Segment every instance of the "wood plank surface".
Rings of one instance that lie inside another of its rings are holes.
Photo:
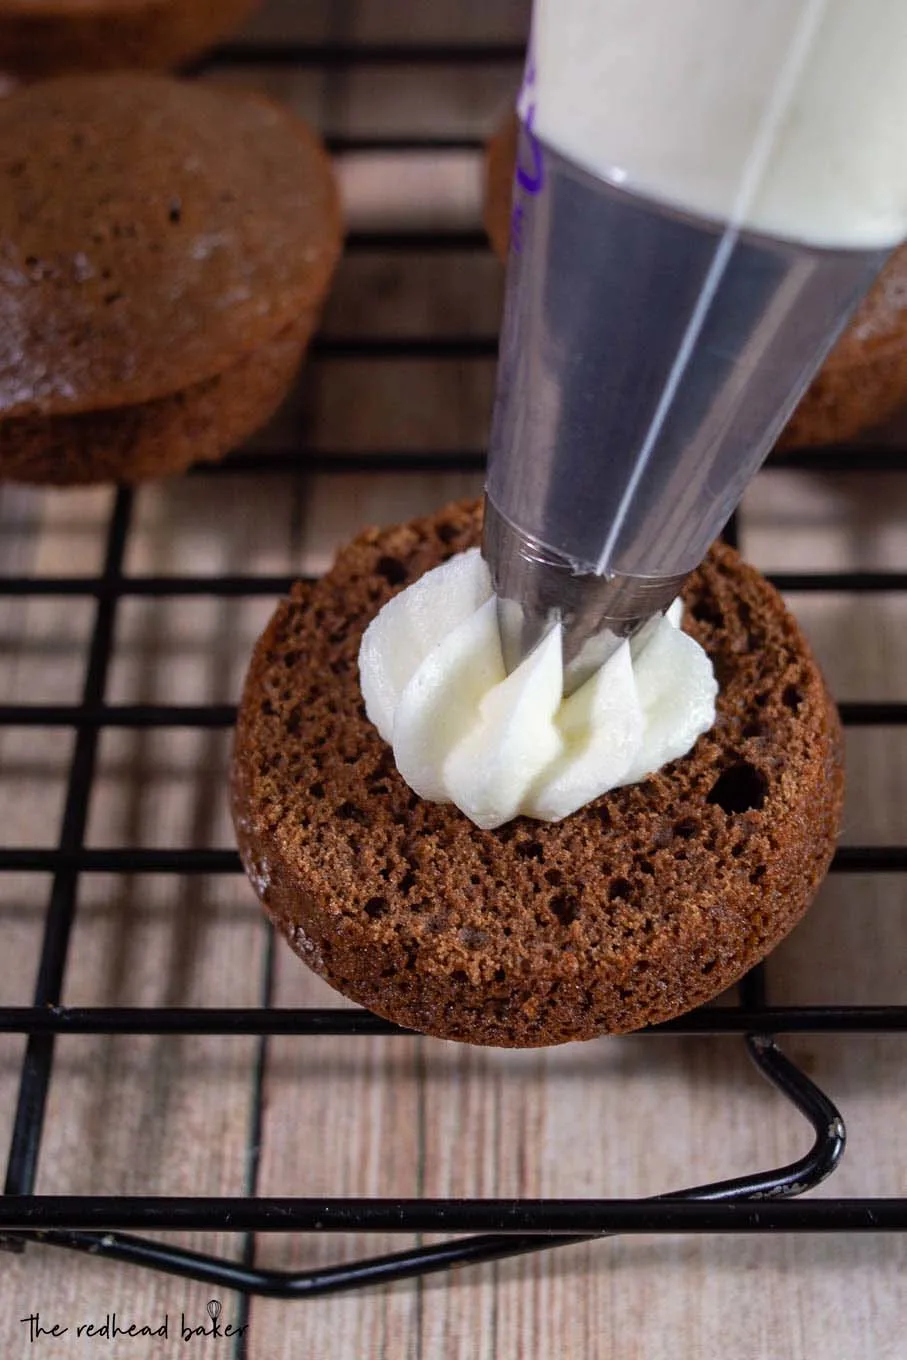
[[[221,1355],[258,1360],[692,1360],[720,1354],[738,1360],[902,1360],[905,1242],[901,1236],[646,1238],[597,1242],[396,1286],[290,1303],[238,1295],[46,1246],[4,1256],[0,1285],[0,1350],[11,1357]],[[518,1054],[412,1039],[278,1039],[265,1044],[257,1184],[260,1193],[297,1195],[644,1196],[788,1162],[809,1147],[810,1129],[750,1066],[740,1039],[635,1038]],[[324,571],[337,548],[364,525],[409,518],[482,488],[477,474],[307,470],[304,450],[366,454],[482,449],[494,383],[491,359],[353,358],[313,354],[287,404],[252,448],[287,454],[287,472],[202,474],[143,488],[135,497],[126,573],[291,575]],[[255,1039],[143,1037],[59,1039],[36,1188],[45,1193],[241,1194],[249,1183],[258,1045]],[[278,943],[269,980],[266,927],[243,876],[82,875],[63,996],[70,1005],[258,1005],[266,991],[279,1006],[343,1004]],[[210,65],[203,78],[269,89],[333,136],[484,135],[513,94],[517,65],[410,63],[399,66]],[[228,729],[121,728],[102,732],[84,842],[90,847],[230,847],[226,784]],[[747,494],[741,518],[745,554],[767,571],[907,568],[907,476],[765,471]],[[766,976],[773,1003],[907,1003],[907,881],[901,875],[832,875],[806,919],[773,956]],[[124,598],[104,697],[112,703],[232,704],[273,598]],[[345,257],[321,329],[326,338],[492,336],[501,310],[502,273],[487,250],[386,250],[376,246]],[[801,1036],[782,1045],[840,1105],[848,1122],[849,1151],[821,1195],[907,1195],[903,1040],[882,1036]],[[420,4],[413,0],[268,0],[248,29],[258,42],[517,42],[526,31],[526,0]],[[478,228],[482,164],[476,150],[410,154],[346,152],[337,161],[350,229]],[[790,596],[839,699],[907,700],[907,600],[903,594]],[[0,597],[0,694],[5,702],[78,703],[95,613],[91,600]],[[107,489],[50,493],[7,486],[0,491],[0,571],[7,575],[83,575],[101,568],[111,495]],[[54,846],[58,839],[73,737],[67,728],[0,728],[0,811],[3,846]],[[902,729],[850,730],[845,843],[907,842],[907,749]],[[50,882],[47,874],[0,874],[0,996],[7,1005],[31,1000]],[[415,1238],[274,1234],[254,1243],[259,1264],[291,1271],[403,1248]],[[0,1135],[9,1143],[24,1041],[0,1038]],[[87,1339],[73,1329],[116,1311],[121,1325],[170,1323],[169,1338]],[[226,1320],[247,1327],[243,1341],[181,1340],[180,1319],[204,1324],[215,1296]],[[166,1238],[235,1257],[245,1244],[225,1228],[217,1234]],[[30,1340],[26,1317],[69,1327],[67,1334]],[[907,445],[905,428],[884,435]]]

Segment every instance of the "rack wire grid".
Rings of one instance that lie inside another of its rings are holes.
[[[235,716],[232,705],[114,704],[105,698],[121,604],[133,599],[273,597],[287,589],[292,576],[130,575],[125,569],[136,495],[120,488],[112,504],[102,569],[88,576],[7,576],[0,580],[0,598],[60,597],[92,603],[94,612],[79,703],[2,703],[0,727],[63,729],[74,734],[58,840],[53,848],[7,845],[0,849],[0,870],[48,875],[50,885],[32,1005],[0,1007],[0,1032],[26,1036],[0,1215],[3,1246],[14,1251],[36,1241],[161,1270],[238,1290],[292,1299],[383,1282],[613,1234],[907,1229],[907,1198],[796,1199],[835,1170],[845,1144],[844,1122],[833,1102],[779,1048],[773,1035],[800,1033],[903,1033],[907,1027],[907,1006],[837,1004],[777,1007],[766,1003],[764,966],[742,983],[738,1002],[704,1009],[647,1032],[653,1046],[666,1035],[737,1035],[758,1067],[802,1115],[814,1131],[811,1151],[792,1164],[651,1198],[496,1200],[263,1197],[256,1191],[266,1047],[273,1036],[296,1036],[302,1045],[325,1035],[383,1035],[389,1044],[403,1031],[358,1008],[277,1009],[271,1005],[271,934],[256,1008],[76,1007],[60,1004],[81,875],[235,875],[242,871],[234,848],[92,848],[84,842],[102,734],[112,729],[229,729]],[[34,1193],[56,1048],[74,1035],[240,1035],[257,1037],[257,1058],[249,1077],[254,1092],[247,1138],[248,1174],[244,1197],[78,1196]],[[320,67],[329,70],[421,64],[473,70],[487,63],[517,71],[523,53],[519,43],[441,44],[258,43],[238,41],[214,54],[204,69]],[[273,1231],[307,1233],[340,1231],[448,1234],[444,1242],[292,1274],[256,1267],[254,1235]],[[371,362],[402,357],[457,362],[494,358],[497,338],[488,336],[336,337],[315,342],[313,365],[326,356]],[[342,480],[349,472],[480,472],[482,449],[394,451],[379,447],[301,453],[300,467]],[[486,236],[468,226],[353,231],[347,252],[422,253],[441,269],[454,252],[486,252]],[[783,470],[901,472],[905,457],[897,448],[862,446],[776,455],[761,477]],[[787,592],[899,592],[907,590],[907,571],[815,572],[775,575],[775,585]],[[414,133],[408,136],[328,136],[335,154],[481,150],[480,138]],[[907,844],[843,846],[831,866],[835,874],[901,873],[907,869]],[[243,1237],[239,1260],[203,1254],[138,1235],[151,1230],[223,1231],[226,1226]],[[289,470],[291,449],[240,450],[222,464],[194,470],[203,479],[237,474],[256,479]],[[846,726],[890,726],[907,724],[907,702],[851,702],[840,705]]]

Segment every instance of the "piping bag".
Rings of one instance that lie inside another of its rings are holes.
[[[562,625],[566,691],[573,690],[602,664],[620,640],[667,607],[727,521],[806,387],[892,249],[907,235],[907,3],[903,0],[537,0],[519,109],[520,126],[506,295],[487,475],[483,550],[495,588],[505,666],[512,671],[554,624]]]

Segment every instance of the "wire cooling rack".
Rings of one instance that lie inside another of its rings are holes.
[[[811,1151],[793,1164],[649,1199],[489,1200],[262,1197],[256,1192],[266,1046],[271,1036],[376,1035],[390,1040],[405,1032],[358,1009],[278,1009],[271,1006],[272,970],[269,953],[256,1009],[67,1007],[60,1004],[81,875],[154,873],[193,876],[242,872],[234,849],[93,849],[84,842],[101,735],[111,728],[227,729],[235,717],[230,705],[111,704],[105,700],[118,610],[125,599],[274,597],[289,588],[291,577],[126,575],[124,568],[133,525],[133,493],[121,488],[112,504],[102,569],[92,577],[0,577],[0,598],[66,597],[94,602],[81,700],[75,704],[0,704],[0,727],[63,729],[75,734],[59,836],[55,848],[0,847],[0,870],[49,875],[51,883],[32,1005],[0,1007],[0,1032],[27,1035],[0,1213],[1,1243],[16,1251],[32,1240],[125,1261],[252,1293],[295,1298],[394,1280],[616,1233],[905,1230],[907,1198],[794,1199],[834,1171],[846,1141],[842,1116],[828,1097],[778,1048],[773,1035],[799,1033],[898,1033],[907,1030],[907,1006],[824,1005],[776,1007],[766,1004],[764,966],[741,983],[738,1004],[707,1008],[647,1032],[652,1044],[665,1035],[738,1035],[758,1067],[813,1128]],[[34,1193],[57,1040],[84,1035],[245,1035],[259,1038],[247,1146],[247,1193],[242,1197],[72,1196]],[[372,45],[236,43],[217,54],[218,65],[354,65],[519,63],[522,50],[515,44]],[[254,1235],[272,1231],[445,1233],[450,1241],[295,1274],[254,1265]],[[341,478],[348,472],[479,471],[482,450],[390,453],[364,449],[305,454],[305,468]],[[495,355],[494,336],[318,340],[315,354],[372,360],[423,356],[452,361]],[[347,250],[485,251],[486,237],[475,229],[355,232],[347,241]],[[902,471],[905,454],[890,448],[859,447],[775,455],[771,468],[873,472]],[[826,572],[776,574],[774,584],[788,592],[890,592],[907,590],[907,572]],[[477,138],[415,135],[333,138],[335,151],[478,150]],[[244,1235],[239,1261],[189,1251],[138,1235],[153,1230],[225,1230]],[[841,847],[831,869],[838,874],[905,872],[907,845]],[[197,476],[285,474],[290,454],[283,451],[237,453],[220,465],[196,469]],[[842,703],[843,721],[850,726],[907,725],[907,702]]]

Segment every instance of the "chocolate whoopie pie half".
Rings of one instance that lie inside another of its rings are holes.
[[[24,87],[0,104],[0,476],[38,482],[132,481],[179,470],[194,461],[219,457],[265,422],[287,391],[315,326],[340,253],[342,231],[338,195],[330,164],[317,137],[289,112],[256,95],[222,92],[199,83],[134,73],[68,77]]]
[[[200,53],[241,24],[259,4],[261,0],[0,0],[0,70],[30,80],[74,72],[131,69],[164,69],[180,65]]]
[[[232,776],[233,815],[243,862],[266,912],[302,959],[341,993],[392,1021],[438,1037],[499,1046],[539,1046],[628,1031],[673,1017],[717,995],[769,952],[805,912],[832,859],[843,799],[842,738],[837,713],[806,642],[776,591],[731,549],[718,543],[685,587],[685,629],[703,645],[714,663],[720,687],[716,725],[689,753],[640,784],[612,791],[556,825],[518,818],[495,831],[479,831],[454,807],[420,800],[399,778],[391,751],[367,719],[359,690],[357,658],[362,631],[387,600],[426,571],[480,540],[481,506],[472,501],[388,530],[366,532],[341,552],[332,570],[315,585],[297,585],[272,618],[253,654],[239,713]]]

